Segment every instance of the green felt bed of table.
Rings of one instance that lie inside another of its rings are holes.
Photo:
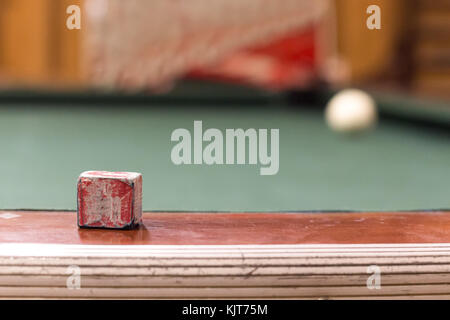
[[[84,170],[136,171],[142,173],[144,178],[143,205],[145,210],[233,211],[360,210],[409,210],[450,208],[450,143],[449,118],[445,103],[424,113],[409,110],[424,110],[415,106],[418,100],[396,99],[388,98],[382,106],[391,108],[394,115],[405,111],[417,118],[433,118],[437,125],[419,125],[413,121],[404,121],[395,117],[382,117],[376,129],[370,133],[354,136],[338,135],[328,129],[323,119],[323,110],[319,107],[310,106],[310,101],[292,103],[279,96],[243,90],[243,94],[234,96],[235,89],[216,91],[203,88],[199,92],[178,90],[171,96],[157,98],[91,95],[53,96],[17,92],[0,94],[0,209],[76,209],[76,184],[78,175]],[[259,171],[260,165],[174,165],[170,159],[171,150],[175,143],[170,140],[172,130],[185,127],[193,132],[193,120],[202,120],[204,129],[249,128],[278,128],[280,132],[280,170],[275,176],[260,176]]]

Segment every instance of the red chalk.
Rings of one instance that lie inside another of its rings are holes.
[[[78,227],[85,227],[110,228],[121,229],[132,228],[141,223],[142,215],[142,177],[141,173],[125,172],[87,171],[81,174],[78,180],[77,194],[78,218]]]

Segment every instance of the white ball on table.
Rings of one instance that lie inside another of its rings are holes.
[[[358,132],[367,130],[373,127],[377,121],[377,108],[374,99],[368,94],[361,90],[355,89],[346,89],[341,91],[331,98],[326,107],[325,114],[326,121],[329,127],[334,130],[340,132]]]

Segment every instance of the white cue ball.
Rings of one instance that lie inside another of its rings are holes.
[[[326,122],[331,129],[340,132],[359,132],[369,129],[375,125],[378,117],[376,104],[373,98],[363,91],[356,89],[345,89],[333,96],[326,106],[325,115]]]

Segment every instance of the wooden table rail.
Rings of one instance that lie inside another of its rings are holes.
[[[300,298],[305,299],[450,298],[450,211],[374,213],[178,213],[147,212],[144,216],[144,224],[140,229],[127,231],[88,229],[77,229],[75,212],[36,212],[11,211],[0,213],[0,298],[142,298],[166,299],[175,298]]]

